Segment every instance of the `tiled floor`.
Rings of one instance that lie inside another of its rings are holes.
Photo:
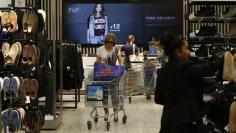
[[[127,122],[124,126],[121,119],[124,113],[120,112],[119,115],[119,121],[118,123],[114,123],[112,119],[111,123],[111,127],[109,132],[116,133],[158,133],[160,126],[160,119],[162,111],[162,106],[158,105],[156,105],[152,99],[148,101],[144,96],[136,96],[132,98],[132,103],[130,104],[127,102],[125,106],[126,111],[128,118],[127,117]],[[84,104],[83,99],[82,101],[79,105],[78,109],[74,110],[64,110],[63,113],[63,121],[57,130],[42,130],[42,132],[40,133],[102,133],[107,132],[106,129],[106,124],[103,119],[99,119],[98,123],[96,124],[93,123],[93,126],[90,132],[87,128],[87,124],[86,123],[89,117],[89,113],[91,110],[91,108],[86,108]],[[99,114],[104,114],[104,113],[103,109],[99,109]],[[20,130],[22,131],[17,131],[20,133],[24,133],[24,131]],[[112,111],[110,108],[110,112]]]

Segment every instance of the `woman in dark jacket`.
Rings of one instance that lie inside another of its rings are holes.
[[[224,59],[220,58],[213,61],[202,64],[197,64],[190,60],[189,61],[189,56],[188,41],[184,40],[182,36],[168,32],[161,38],[160,42],[164,47],[164,52],[167,57],[168,55],[168,60],[167,64],[157,71],[157,84],[155,92],[155,102],[158,104],[164,105],[163,112],[161,120],[161,128],[160,133],[195,133],[199,132],[199,126],[202,121],[202,100],[203,90],[202,81],[202,77],[208,76],[212,76],[217,70],[222,70],[223,66]]]

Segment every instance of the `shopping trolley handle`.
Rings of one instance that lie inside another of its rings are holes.
[[[144,63],[144,61],[130,61],[130,63]]]

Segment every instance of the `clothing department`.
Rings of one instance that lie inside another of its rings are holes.
[[[81,46],[78,42],[74,41],[65,41],[62,43],[63,51],[63,60],[62,58],[63,66],[63,78],[64,76],[63,85],[63,89],[69,90],[70,89],[81,88],[84,77],[84,71],[82,57]],[[60,54],[60,47],[58,44],[57,51],[57,61],[59,64],[60,60],[59,56]],[[57,76],[57,86],[59,86],[60,76]],[[60,67],[58,64],[57,69],[57,74],[59,74]]]

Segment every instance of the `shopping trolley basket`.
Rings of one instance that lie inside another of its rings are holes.
[[[146,95],[146,99],[149,100],[151,99],[151,95],[155,93],[154,92],[156,81],[156,68],[152,66],[150,67],[144,67],[144,72],[143,70],[144,78],[144,90]]]
[[[143,80],[143,62],[131,62],[132,67],[127,70],[125,74],[125,79],[124,83],[125,85],[125,94],[129,101],[130,104],[132,100],[132,97],[130,96],[141,93],[143,94],[143,89],[144,85]]]
[[[87,80],[86,87],[85,106],[93,108],[91,112],[90,113],[89,119],[87,122],[87,126],[89,130],[92,128],[92,123],[91,119],[93,119],[96,124],[98,122],[98,118],[105,118],[105,116],[102,116],[98,114],[97,108],[117,108],[109,117],[106,124],[107,130],[111,129],[110,128],[110,121],[113,116],[120,111],[123,111],[123,116],[122,121],[124,125],[126,122],[127,116],[124,107],[124,74],[119,77],[115,78],[112,77],[112,80],[107,81],[103,81],[100,77],[99,81]],[[110,78],[105,76],[106,80]],[[94,79],[92,78],[90,77],[90,79]]]

